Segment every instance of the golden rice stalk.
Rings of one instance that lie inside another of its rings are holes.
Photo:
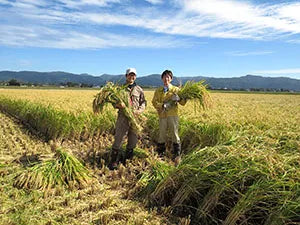
[[[203,85],[204,81],[195,82],[193,81],[187,81],[183,87],[177,93],[180,98],[181,99],[190,100],[194,100],[199,107],[204,109],[210,107],[212,102],[211,103],[211,98],[209,93],[206,87],[208,85]]]
[[[125,115],[129,120],[129,123],[132,128],[136,133],[140,133],[142,130],[142,126],[139,124],[138,119],[133,113],[133,109],[130,103],[130,97],[128,93],[128,92],[124,86],[115,85],[111,82],[108,82],[105,86],[100,89],[100,91],[95,97],[93,101],[93,109],[94,113],[98,113],[103,111],[105,105],[109,103],[111,103],[113,106],[117,104],[121,104],[125,106],[126,107],[122,110]]]
[[[17,174],[15,178],[14,186],[21,188],[36,189],[46,190],[52,188],[56,186],[66,186],[72,188],[75,186],[80,187],[84,187],[89,183],[90,177],[88,171],[76,157],[69,153],[59,148],[56,151],[55,158],[35,165],[26,170],[22,172]]]

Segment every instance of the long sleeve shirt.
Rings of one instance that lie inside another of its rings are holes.
[[[179,89],[179,88],[170,84],[169,83],[168,89],[165,93],[164,88],[165,87],[159,87],[155,92],[152,101],[152,103],[154,107],[157,111],[160,118],[165,118],[169,116],[178,116],[178,104],[176,103],[172,104],[172,107],[168,110],[163,110],[163,104],[169,101],[171,101],[171,99],[173,95],[178,93]],[[179,104],[183,105],[187,104],[185,100],[181,100],[180,99]]]

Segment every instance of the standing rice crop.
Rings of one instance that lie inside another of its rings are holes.
[[[56,109],[50,105],[46,106],[41,104],[19,99],[15,100],[0,96],[0,111],[10,115],[16,118],[26,125],[43,134],[48,139],[66,139],[83,138],[86,136],[92,136],[98,133],[111,132],[114,122],[113,114],[111,112],[107,112],[100,117],[88,112],[83,112],[80,114],[69,113],[65,111]]]
[[[108,82],[105,86],[101,88],[99,93],[96,95],[94,100],[93,101],[93,109],[94,113],[96,113],[103,112],[104,106],[109,103],[113,105],[120,104],[124,106],[125,106],[122,110],[127,118],[129,119],[129,123],[132,128],[138,133],[142,132],[142,128],[133,112],[133,108],[132,108],[129,94],[125,87],[123,86],[116,85],[111,82]]]

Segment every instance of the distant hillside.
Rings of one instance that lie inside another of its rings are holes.
[[[16,79],[16,80],[28,83],[28,82],[32,83],[45,84],[54,84],[58,85],[59,84],[68,82],[81,83],[100,85],[106,82],[105,81],[104,79],[103,81],[101,77],[95,77],[87,74],[83,74],[81,75],[63,72],[58,71],[56,72],[46,72],[24,71],[16,72],[10,71],[1,71],[0,74],[0,81],[7,81],[11,79]]]
[[[174,77],[173,81],[174,85],[183,84],[188,80],[196,80],[194,81],[205,80],[208,85],[209,84],[211,88],[216,89],[282,89],[287,90],[300,91],[300,80],[284,77],[266,77],[251,75],[246,75],[246,76],[230,78],[218,78],[198,76],[194,77]],[[17,72],[11,71],[0,71],[0,81],[8,81],[12,79],[27,83],[48,84],[52,84],[56,85],[63,84],[70,82],[81,84],[96,85],[104,85],[108,81],[120,83],[124,83],[125,79],[125,75],[114,75],[104,74],[100,76],[94,76],[87,74],[75,74],[63,72],[46,72],[24,71]],[[161,79],[159,74],[153,74],[137,78],[137,83],[143,86],[149,86],[156,87],[161,85]]]

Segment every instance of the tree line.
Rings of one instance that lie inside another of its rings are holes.
[[[25,82],[19,81],[15,79],[12,79],[8,81],[1,81],[0,84],[2,86],[46,86],[43,84],[37,83]],[[82,87],[84,88],[89,87],[93,87],[93,85],[84,83],[68,82],[63,82],[65,83],[53,84],[49,84],[49,86],[56,86],[73,87]]]

